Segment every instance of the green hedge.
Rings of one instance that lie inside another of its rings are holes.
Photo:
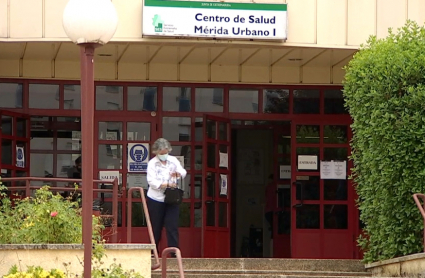
[[[425,193],[425,29],[410,21],[396,32],[391,31],[387,38],[379,39],[372,37],[361,48],[347,66],[344,84],[344,97],[353,121],[352,159],[354,163],[353,176],[359,198],[358,202],[365,233],[357,240],[364,251],[364,262],[378,261],[423,251],[422,235],[423,221],[412,197],[412,193]]]

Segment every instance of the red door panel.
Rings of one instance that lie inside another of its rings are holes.
[[[230,137],[230,120],[223,118],[207,115],[205,115],[203,121],[203,166],[202,170],[203,174],[202,195],[203,220],[202,233],[202,257],[211,258],[221,258],[230,257],[230,205],[231,179],[229,166],[231,165],[230,160],[231,146]]]

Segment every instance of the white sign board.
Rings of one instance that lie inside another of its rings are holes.
[[[198,37],[217,38],[231,38],[248,39],[271,40],[286,40],[287,36],[287,4],[249,3],[217,2],[183,1],[177,1],[145,0],[143,8],[143,25],[142,31],[144,36]]]
[[[289,165],[280,165],[280,177],[278,178],[283,179],[291,179],[291,166]]]
[[[147,168],[147,164],[149,160],[149,144],[145,143],[128,143],[127,148],[128,156],[127,154],[128,173],[142,172],[146,172]]]
[[[320,173],[321,179],[332,179],[345,180],[346,178],[346,161],[321,161],[320,164]]]
[[[121,181],[119,171],[99,171],[99,179],[102,180],[114,180],[116,177],[118,180],[120,185],[121,183]]]
[[[228,154],[226,153],[219,152],[219,167],[229,168],[228,167]]]
[[[298,158],[298,170],[317,170],[318,168],[318,157],[316,156],[303,155],[299,155]]]

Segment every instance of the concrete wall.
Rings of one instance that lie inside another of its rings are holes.
[[[338,45],[343,46],[359,46],[369,35],[386,36],[388,27],[400,27],[408,18],[417,21],[421,24],[425,21],[425,2],[421,0],[258,0],[253,2],[278,3],[288,3],[288,39],[287,43],[324,46]],[[38,40],[44,39],[67,40],[62,27],[62,12],[68,0],[0,0],[0,38],[9,38],[13,40],[25,39]],[[142,16],[142,0],[112,0],[116,7],[119,17],[119,26],[114,38],[120,41],[141,40]]]
[[[47,270],[54,269],[60,269],[69,274],[76,274],[81,275],[83,271],[84,251],[82,245],[66,244],[57,244],[55,245],[2,245],[0,252],[0,275],[2,276],[8,273],[9,269],[14,265],[20,266],[22,271],[26,271],[26,266],[40,266]],[[134,270],[147,278],[151,277],[151,250],[155,246],[149,244],[145,245],[139,244],[127,244],[123,245],[106,245],[105,256],[101,261],[105,263],[100,267],[106,268],[114,263],[121,264],[124,270]],[[69,265],[66,268],[63,264],[63,262]]]

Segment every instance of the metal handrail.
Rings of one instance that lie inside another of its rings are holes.
[[[424,221],[423,241],[424,249],[424,253],[425,251],[425,194],[421,194],[417,193],[412,195],[418,208],[419,209]],[[422,199],[423,204],[422,205],[419,199],[419,198]]]
[[[28,177],[14,177],[12,178],[0,178],[0,182],[6,182],[25,181],[25,186],[12,186],[8,187],[8,190],[13,191],[17,191],[21,189],[25,189],[26,196],[31,196],[31,190],[34,190],[42,188],[42,186],[31,186],[30,181],[53,182],[64,182],[81,183],[81,179],[52,178]],[[113,207],[112,212],[112,226],[113,232],[111,238],[113,243],[117,243],[117,232],[118,204],[118,181],[116,178],[113,180],[93,180],[94,183],[112,184],[114,188],[110,189],[93,189],[93,192],[112,192],[112,203]],[[51,187],[50,189],[53,191],[82,191],[81,187],[76,188],[64,187]],[[106,217],[106,215],[100,217]]]
[[[143,187],[133,187],[128,190],[128,197],[127,199],[129,203],[128,207],[131,208],[132,201],[133,197],[132,193],[135,191],[139,191],[141,196],[143,208],[147,224],[148,232],[151,244],[155,245],[154,254],[155,264],[151,266],[151,270],[155,270],[161,267],[154,237],[148,209],[145,195]],[[178,264],[180,278],[184,278],[184,274],[181,253],[179,248],[173,247],[168,247],[163,250],[162,255],[162,278],[166,278],[167,268],[167,263],[166,265],[167,258],[167,254],[175,252]],[[127,242],[131,243],[132,232],[131,231],[132,210],[128,208],[127,219]]]

